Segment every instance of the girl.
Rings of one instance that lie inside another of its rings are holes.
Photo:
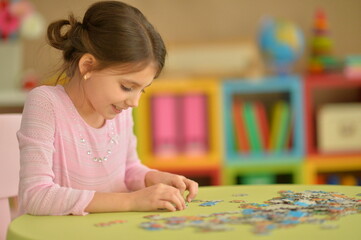
[[[43,86],[36,88],[29,93],[24,108],[21,127],[17,135],[20,147],[21,161],[19,196],[21,208],[27,213],[37,215],[84,215],[91,212],[137,211],[152,211],[162,208],[172,211],[185,209],[184,191],[189,191],[186,200],[190,201],[197,195],[198,183],[184,177],[164,172],[152,170],[141,164],[136,152],[136,140],[132,131],[133,125],[131,109],[137,106],[140,96],[144,91],[160,73],[164,65],[166,50],[163,41],[158,33],[138,9],[118,1],[104,1],[94,4],[88,9],[81,24],[71,14],[68,20],[57,21],[49,25],[47,34],[50,45],[62,51],[64,60],[62,71],[71,80],[63,86]]]

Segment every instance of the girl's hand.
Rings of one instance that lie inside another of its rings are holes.
[[[148,187],[156,184],[161,183],[171,186],[179,190],[179,191],[182,197],[183,196],[184,192],[187,191],[190,193],[187,195],[187,202],[189,202],[193,199],[194,199],[198,192],[198,183],[183,176],[178,175],[165,172],[163,172],[151,171],[146,174],[145,179],[145,185]]]
[[[155,211],[161,209],[166,209],[170,211],[183,210],[186,208],[185,202],[180,192],[177,188],[165,184],[159,183],[131,193],[129,193],[129,201],[130,211]]]

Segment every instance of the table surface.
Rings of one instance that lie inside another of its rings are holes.
[[[156,239],[195,239],[199,240],[204,239],[210,240],[215,239],[260,239],[264,240],[273,239],[329,239],[361,239],[361,211],[322,223],[304,223],[285,228],[277,228],[270,231],[266,234],[256,234],[251,230],[256,228],[250,224],[225,224],[227,231],[205,232],[197,231],[196,227],[186,227],[179,229],[146,230],[140,227],[140,223],[154,221],[162,225],[163,220],[152,220],[144,216],[158,215],[162,218],[189,216],[208,216],[214,213],[226,212],[225,217],[231,217],[229,211],[240,212],[245,209],[239,207],[241,203],[229,202],[233,200],[242,200],[248,203],[257,203],[262,204],[266,201],[280,196],[279,191],[288,190],[295,192],[302,192],[308,190],[315,191],[336,192],[359,201],[357,208],[361,209],[361,187],[353,186],[318,185],[241,185],[236,186],[225,186],[201,187],[196,198],[199,202],[190,202],[186,210],[175,212],[136,212],[91,214],[84,216],[36,216],[24,215],[14,220],[11,224],[8,231],[8,240],[37,239],[51,239],[55,240],[72,239],[143,239],[147,240]],[[199,206],[204,201],[215,201],[222,200],[213,206]],[[241,212],[233,216],[245,216]],[[326,217],[319,215],[319,220]]]

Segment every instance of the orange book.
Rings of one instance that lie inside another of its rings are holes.
[[[239,152],[248,152],[249,150],[249,145],[248,140],[246,134],[245,123],[243,117],[243,103],[242,103],[240,98],[235,96],[233,101],[232,108],[232,112],[235,131],[234,133],[235,133],[236,146]]]
[[[323,174],[317,174],[316,183],[317,184],[326,184],[326,176]]]

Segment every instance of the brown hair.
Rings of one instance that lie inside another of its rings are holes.
[[[50,24],[47,30],[47,36],[49,44],[57,49],[62,50],[64,63],[63,63],[59,77],[64,73],[70,78],[76,73],[79,60],[86,53],[92,54],[97,60],[98,64],[95,68],[99,70],[115,65],[126,65],[136,66],[136,70],[140,70],[151,62],[157,63],[157,72],[155,78],[159,75],[164,65],[166,53],[166,49],[163,40],[159,34],[138,9],[127,4],[117,1],[103,1],[95,3],[89,7],[84,16],[82,23],[78,22],[71,13],[68,20],[59,20]]]

